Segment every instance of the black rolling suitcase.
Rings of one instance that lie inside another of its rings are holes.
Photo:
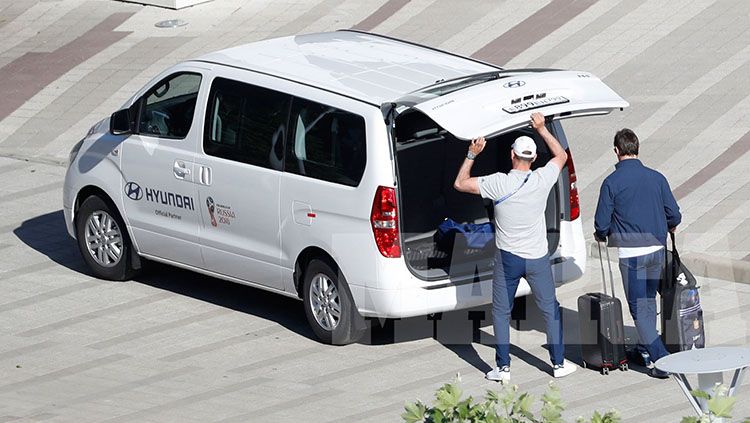
[[[578,297],[578,310],[580,326],[580,338],[583,366],[597,368],[606,376],[611,369],[618,368],[623,371],[628,370],[628,361],[626,356],[622,306],[620,300],[614,296],[614,284],[611,266],[609,259],[609,252],[605,246],[609,268],[610,284],[613,296],[607,295],[606,279],[602,254],[601,242],[598,243],[604,289],[604,293],[588,293]]]
[[[705,348],[705,339],[703,313],[696,279],[692,274],[682,263],[676,248],[674,234],[670,232],[672,245],[672,252],[667,251],[666,264],[659,291],[661,299],[661,337],[667,350],[671,353],[697,348]]]

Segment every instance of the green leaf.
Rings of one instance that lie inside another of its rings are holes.
[[[524,417],[529,418],[533,418],[533,413],[530,411],[534,401],[534,397],[526,393],[524,393],[519,396],[514,408],[514,412]]]
[[[445,411],[450,410],[456,407],[462,395],[462,390],[453,384],[447,384],[437,391],[436,396],[436,407],[440,409]]]
[[[543,408],[540,412],[540,416],[545,423],[563,423],[564,421],[561,416],[561,412],[557,410],[552,410]]]
[[[408,423],[415,423],[424,421],[426,411],[426,407],[419,401],[415,403],[407,403],[405,406],[405,412],[401,416],[404,421]]]
[[[621,419],[618,412],[614,409],[609,411],[603,416],[603,421],[606,423],[618,423],[622,420]]]
[[[692,397],[693,396],[696,398],[708,400],[712,397],[706,392],[701,390],[691,390]]]
[[[684,417],[681,421],[681,423],[700,423],[700,420],[696,417],[692,416],[690,417]]]
[[[551,381],[548,390],[542,397],[542,401],[543,405],[541,409],[540,414],[543,422],[548,423],[563,423],[562,415],[565,405],[561,400],[560,391]]]
[[[465,420],[469,418],[472,407],[471,403],[472,401],[472,397],[471,397],[459,403],[456,408],[456,413],[458,417],[461,421]]]
[[[487,390],[485,396],[487,402],[494,403],[498,403],[500,399],[497,392],[491,390]]]
[[[718,396],[713,398],[707,401],[709,412],[715,416],[721,418],[732,418],[730,413],[736,401],[735,397]]]

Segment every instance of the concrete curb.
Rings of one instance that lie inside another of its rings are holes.
[[[719,279],[740,283],[750,284],[750,262],[719,257],[695,253],[681,253],[681,258],[683,262],[692,273],[696,276]],[[596,241],[589,244],[589,257],[596,258],[600,258]],[[617,263],[617,254],[616,249],[610,247],[610,260]]]

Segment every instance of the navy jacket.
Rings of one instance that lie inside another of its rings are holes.
[[[640,247],[666,245],[667,229],[676,227],[681,221],[681,213],[665,177],[660,173],[643,165],[639,159],[626,159],[616,164],[616,170],[605,179],[601,187],[595,218],[596,234],[601,238],[607,237],[609,245],[615,247]]]

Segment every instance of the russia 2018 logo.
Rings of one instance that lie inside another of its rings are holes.
[[[209,196],[208,198],[207,196],[206,202],[212,226],[217,227],[218,224],[214,215],[215,209],[215,204],[213,198]]]

